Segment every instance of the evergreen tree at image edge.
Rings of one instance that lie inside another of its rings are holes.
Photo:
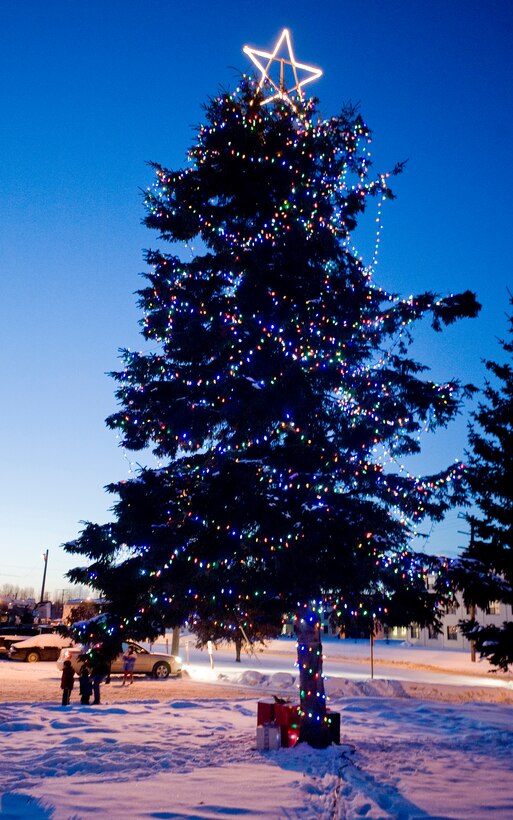
[[[489,374],[478,409],[473,413],[469,433],[470,450],[466,477],[471,491],[471,498],[477,510],[467,515],[471,528],[470,544],[459,559],[452,562],[451,573],[457,587],[463,591],[463,599],[472,617],[460,624],[464,635],[473,642],[477,651],[494,665],[506,671],[513,663],[513,622],[506,620],[500,625],[478,623],[475,617],[475,606],[486,612],[496,601],[513,607],[513,365],[510,358],[513,353],[513,315],[508,316],[508,340],[500,340],[499,344],[510,360],[502,363],[488,360],[484,363]]]

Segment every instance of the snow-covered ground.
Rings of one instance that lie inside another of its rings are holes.
[[[294,641],[273,641],[268,650],[234,663],[233,650],[215,652],[213,670],[207,654],[183,645],[182,652],[188,663],[182,680],[155,681],[141,678],[132,687],[121,687],[120,677],[103,687],[101,706],[80,706],[75,692],[70,707],[60,707],[59,674],[54,663],[26,664],[0,660],[0,788],[0,818],[83,820],[91,815],[113,818],[276,818],[385,819],[442,818],[511,820],[513,813],[513,685],[511,677],[490,675],[484,663],[472,664],[465,653],[427,650],[404,646],[377,644],[374,653],[374,679],[370,678],[369,645],[335,640],[325,643],[325,669],[331,708],[341,712],[341,744],[319,752],[304,745],[265,753],[256,749],[256,700],[274,694],[295,699]]]

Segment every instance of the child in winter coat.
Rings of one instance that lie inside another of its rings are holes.
[[[122,684],[123,686],[128,682],[129,685],[133,683],[134,677],[134,669],[136,661],[136,657],[133,646],[129,646],[127,652],[123,656],[123,667],[124,675]]]
[[[62,700],[62,705],[65,706],[69,705],[71,692],[74,686],[74,678],[75,674],[70,660],[66,660],[63,665],[63,669],[61,678]]]
[[[80,671],[79,680],[80,702],[85,705],[90,704],[90,698],[93,692],[93,685],[88,671],[87,666],[84,665]]]

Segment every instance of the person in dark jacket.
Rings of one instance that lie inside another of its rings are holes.
[[[93,685],[89,673],[87,666],[85,664],[80,671],[79,678],[79,682],[80,700],[81,704],[86,705],[90,703],[90,699],[93,692]]]
[[[63,665],[63,669],[61,678],[62,700],[62,705],[65,706],[69,705],[71,692],[74,686],[74,678],[75,674],[70,660],[66,660]]]
[[[91,671],[91,675],[94,698],[93,699],[93,704],[100,704],[100,687],[101,683],[110,681],[110,665],[100,656],[93,660]]]

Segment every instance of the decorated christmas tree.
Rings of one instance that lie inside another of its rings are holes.
[[[472,496],[479,514],[472,513],[469,517],[472,529],[470,542],[460,561],[454,562],[453,575],[462,589],[464,599],[471,612],[477,606],[486,611],[492,603],[501,602],[509,605],[509,612],[513,603],[513,365],[511,361],[513,350],[513,316],[509,316],[509,341],[503,340],[499,343],[510,360],[502,363],[491,361],[484,362],[491,378],[486,382],[482,401],[474,414],[469,436],[471,451],[468,470],[468,480],[472,490]],[[477,650],[495,665],[506,670],[513,662],[513,621],[505,621],[502,626],[479,624],[474,616],[463,625],[464,634],[474,643]]]
[[[462,466],[455,463],[433,476],[418,478],[399,467],[405,456],[419,452],[421,432],[446,425],[458,412],[465,390],[458,382],[436,383],[408,353],[413,322],[429,316],[435,331],[479,309],[471,292],[441,297],[428,291],[405,299],[382,289],[353,247],[351,233],[368,205],[379,208],[391,195],[388,174],[372,174],[369,159],[369,130],[356,110],[346,107],[338,117],[322,118],[315,100],[303,96],[303,86],[321,72],[296,61],[285,30],[273,52],[245,49],[261,72],[258,79],[243,75],[239,87],[208,102],[185,168],[175,172],[154,164],[155,180],[146,197],[146,224],[173,247],[147,252],[146,286],[139,292],[148,351],[123,353],[123,369],[114,375],[120,409],[106,421],[130,451],[151,449],[160,463],[108,488],[117,498],[111,524],[89,524],[67,550],[85,556],[89,563],[70,572],[71,580],[92,585],[108,598],[122,633],[151,636],[188,619],[203,640],[221,624],[225,635],[250,631],[260,621],[279,629],[283,615],[295,613],[298,638],[303,738],[319,746],[329,742],[320,657],[319,623],[322,611],[398,623],[435,621],[436,617],[424,580],[425,558],[412,553],[410,543],[423,519],[439,520],[449,505],[460,499]]]

